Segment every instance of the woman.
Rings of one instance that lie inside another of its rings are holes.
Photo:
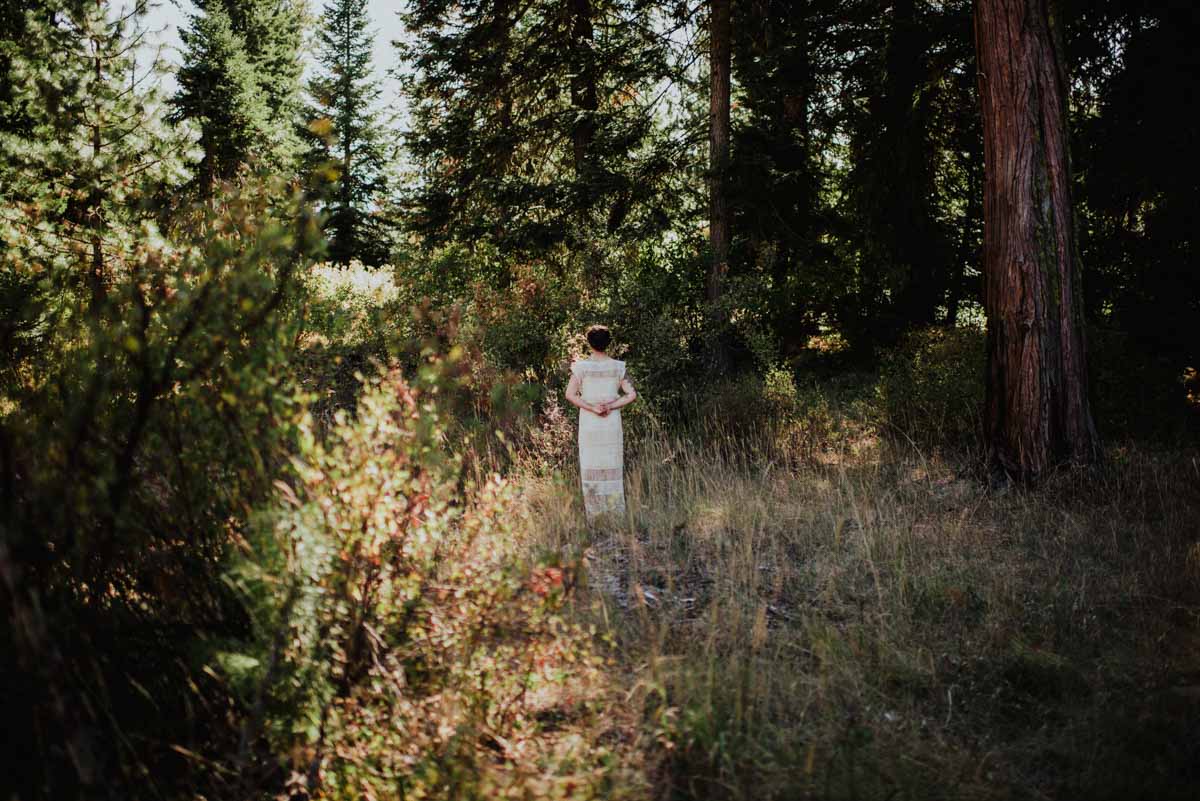
[[[638,396],[626,375],[624,362],[610,358],[606,353],[612,336],[606,326],[593,325],[586,332],[590,355],[571,364],[572,375],[566,390],[567,401],[580,409],[579,432],[579,456],[586,516],[591,520],[603,513],[622,513],[625,508],[623,481],[623,437],[619,409],[633,402]]]

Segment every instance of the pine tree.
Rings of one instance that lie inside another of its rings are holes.
[[[934,154],[929,139],[932,94],[927,84],[931,67],[929,49],[933,41],[932,7],[909,0],[861,2],[853,36],[861,51],[846,64],[845,78],[858,102],[845,104],[850,150],[849,168],[844,178],[848,210],[860,240],[855,249],[858,263],[855,285],[844,305],[843,319],[857,345],[870,347],[880,340],[892,344],[910,322],[927,324],[938,299],[929,292],[913,292],[922,281],[919,275],[941,261],[940,243],[931,227]]]
[[[31,3],[26,0],[0,0],[0,35],[5,46],[0,47],[0,115],[0,130],[13,131],[20,129],[24,122],[21,112],[13,108],[15,88],[11,71],[17,43],[23,41],[27,15],[31,13],[43,13],[44,9],[41,3]]]
[[[221,3],[210,3],[208,9],[192,17],[190,29],[181,34],[185,49],[184,62],[177,76],[179,88],[172,102],[175,121],[194,120],[200,129],[200,142],[203,154],[198,170],[202,194],[211,196],[216,181],[230,179],[242,165],[257,160],[268,135],[268,110],[247,56],[242,38],[234,30],[230,19]]]
[[[182,163],[183,139],[161,125],[152,110],[159,104],[152,80],[155,67],[140,73],[133,62],[144,5],[110,20],[107,4],[74,0],[48,0],[25,16],[21,40],[4,43],[11,85],[0,103],[0,118],[21,122],[0,130],[0,236],[6,256],[39,266],[55,277],[47,282],[55,287],[86,285],[93,315],[100,314],[115,273],[123,268],[138,229],[153,222],[168,187],[183,180]]]
[[[407,197],[414,229],[432,244],[457,239],[492,242],[512,252],[540,253],[565,243],[580,251],[601,236],[641,239],[662,227],[665,179],[673,170],[679,147],[656,129],[656,101],[664,95],[658,84],[670,74],[664,43],[656,31],[656,5],[642,0],[616,0],[452,3],[447,0],[417,0],[403,16],[411,38],[397,44],[406,66],[403,86],[410,103],[412,126],[405,140],[423,178]]]
[[[370,213],[373,200],[385,190],[384,170],[387,155],[375,105],[382,91],[372,75],[372,36],[366,0],[333,0],[324,7],[318,35],[318,71],[307,87],[314,103],[309,113],[314,142],[308,154],[309,163],[318,168],[318,175],[327,175],[328,185],[322,193],[326,203],[327,220],[325,226],[332,259],[342,265],[356,259],[369,264],[379,264],[386,256],[385,238],[378,215]]]
[[[842,90],[839,110],[849,151],[840,188],[853,237],[846,242],[853,279],[845,288],[838,315],[850,339],[863,348],[894,341],[907,330],[947,320],[960,301],[965,282],[965,259],[973,258],[979,237],[978,215],[970,203],[971,163],[981,157],[972,78],[975,72],[970,37],[970,3],[960,0],[942,3],[860,0],[841,11],[845,21],[838,31]]]
[[[224,3],[233,27],[242,37],[247,57],[259,85],[267,111],[272,166],[278,169],[291,169],[301,153],[301,144],[295,133],[295,122],[302,109],[302,93],[301,76],[304,68],[300,57],[304,35],[303,0],[219,0]]]
[[[172,100],[175,121],[192,120],[199,126],[203,157],[198,173],[203,193],[211,193],[214,180],[229,180],[244,164],[291,175],[299,152],[299,141],[295,133],[301,65],[299,55],[302,31],[300,13],[293,3],[282,0],[201,0],[182,35],[185,59],[178,75],[179,88]]]
[[[831,169],[823,161],[822,145],[830,136],[830,119],[822,110],[834,105],[830,93],[818,79],[837,68],[833,57],[820,43],[827,41],[836,16],[830,0],[742,0],[734,5],[732,72],[738,83],[739,119],[734,129],[730,173],[730,191],[739,246],[738,272],[761,270],[760,285],[769,290],[768,312],[773,328],[785,347],[800,348],[818,331],[819,322],[831,307],[832,287],[840,278],[828,247],[834,211],[822,192],[822,183]]]

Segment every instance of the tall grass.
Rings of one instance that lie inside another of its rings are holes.
[[[502,526],[480,541],[481,552],[564,567],[571,625],[600,632],[592,645],[607,653],[583,711],[537,719],[539,743],[593,738],[613,760],[537,760],[558,789],[538,794],[536,781],[520,785],[530,797],[593,793],[680,799],[1189,798],[1200,777],[1200,460],[1187,448],[1112,447],[1104,471],[1059,473],[1034,492],[989,492],[979,481],[982,340],[976,331],[935,332],[918,335],[884,360],[880,375],[843,372],[798,386],[787,369],[689,393],[691,408],[655,402],[657,386],[645,385],[647,400],[625,410],[628,515],[602,526],[586,526],[579,496],[573,418],[548,394],[535,424],[505,409],[530,406],[523,387],[463,378],[459,390],[487,402],[461,403],[444,441],[462,454],[467,483],[484,487],[499,472],[516,491]],[[362,351],[379,319],[361,315],[365,329],[348,329],[347,345]],[[341,285],[315,293],[345,312]],[[443,759],[450,770],[477,766],[458,752]],[[598,770],[594,783],[576,779],[575,764]],[[547,709],[573,709],[562,689]],[[487,754],[492,741],[473,742],[473,755]],[[509,770],[520,758],[507,754],[496,769]],[[651,780],[647,794],[634,774]]]
[[[707,799],[1188,798],[1200,779],[1200,626],[1200,461],[1189,453],[1161,454],[1130,447],[1113,450],[1105,471],[1061,473],[1035,493],[988,493],[954,457],[928,456],[874,437],[867,420],[831,422],[827,405],[824,422],[799,415],[786,425],[729,428],[713,421],[682,436],[645,424],[629,439],[626,476],[629,510],[624,519],[602,527],[585,527],[570,462],[558,470],[527,470],[520,478],[532,547],[583,554],[587,572],[575,613],[610,632],[631,703],[659,744],[656,782],[661,797]],[[857,431],[816,443],[796,431]]]

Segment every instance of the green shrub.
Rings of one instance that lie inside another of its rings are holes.
[[[496,476],[479,485],[460,482],[461,459],[441,449],[445,423],[431,399],[432,385],[417,390],[393,372],[368,379],[353,422],[342,412],[326,444],[305,425],[294,483],[278,482],[278,502],[258,514],[247,548],[235,555],[229,574],[251,612],[254,636],[235,653],[228,649],[211,656],[244,694],[250,737],[264,732],[272,753],[283,756],[303,791],[323,798],[399,797],[462,799],[503,797],[595,798],[636,792],[637,783],[612,785],[619,761],[587,728],[604,725],[590,706],[600,690],[600,663],[587,633],[561,617],[562,601],[573,584],[574,566],[553,560],[532,563],[519,554],[515,488]]]
[[[1196,406],[1189,404],[1185,370],[1191,366],[1173,360],[1153,348],[1137,342],[1132,336],[1112,329],[1097,327],[1088,330],[1089,389],[1093,412],[1102,437],[1106,442],[1136,439],[1176,443],[1183,439],[1200,439],[1200,416],[1195,413]]]
[[[311,411],[324,429],[332,426],[334,413],[340,408],[353,412],[361,387],[357,376],[370,370],[371,362],[386,362],[392,355],[415,350],[415,316],[405,307],[393,273],[385,269],[372,269],[356,262],[343,267],[331,263],[315,265],[307,271],[297,294],[301,327],[293,360],[300,383],[315,396]]]
[[[968,328],[950,330],[935,328],[910,334],[897,348],[884,354],[881,366],[878,396],[883,419],[894,436],[922,447],[983,448],[982,415],[985,392],[986,342],[984,332]],[[1169,442],[1196,436],[1200,431],[1196,415],[1189,410],[1184,364],[1175,364],[1140,346],[1130,336],[1110,329],[1095,328],[1088,331],[1089,391],[1093,415],[1105,441],[1136,439]]]
[[[15,336],[20,346],[7,351],[0,389],[0,486],[5,487],[0,537],[8,582],[4,594],[23,621],[0,642],[0,678],[30,677],[31,689],[10,712],[12,725],[44,734],[28,742],[27,777],[52,793],[91,795],[98,782],[124,789],[152,774],[161,793],[174,782],[189,784],[191,767],[166,745],[201,751],[231,735],[221,693],[188,669],[186,657],[198,638],[237,631],[246,621],[218,574],[218,561],[238,535],[245,509],[267,496],[294,443],[303,398],[292,381],[289,359],[293,342],[295,278],[319,243],[315,223],[284,187],[252,184],[228,190],[219,203],[181,209],[163,231],[145,224],[132,240],[110,250],[114,264],[101,303],[80,292],[68,274],[86,261],[46,265],[13,247],[0,265],[6,279],[35,275],[20,303],[20,314],[40,322]],[[202,685],[211,704],[195,705]],[[71,755],[56,744],[76,742]]]
[[[885,353],[881,362],[878,396],[885,432],[897,439],[924,448],[953,448],[982,449],[982,411],[984,399],[985,341],[983,332],[966,328],[951,329],[931,328],[908,335],[897,348]]]

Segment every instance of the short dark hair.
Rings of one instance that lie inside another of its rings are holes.
[[[589,327],[585,333],[586,338],[590,346],[597,351],[604,352],[608,347],[612,339],[611,333],[607,327],[603,325],[594,325]]]

